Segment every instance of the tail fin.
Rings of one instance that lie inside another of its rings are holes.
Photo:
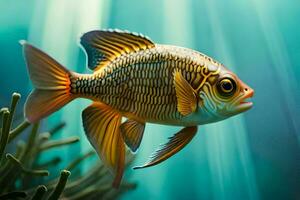
[[[28,97],[25,104],[25,116],[29,122],[33,123],[47,116],[56,111],[69,102],[75,98],[70,92],[70,82],[71,72],[66,69],[52,58],[40,50],[31,45],[24,41],[19,41],[23,47],[23,52],[24,56],[27,66],[30,78],[32,82],[35,89],[31,93]]]

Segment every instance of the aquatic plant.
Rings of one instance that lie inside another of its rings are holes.
[[[35,200],[44,199],[53,200],[61,198],[74,200],[79,199],[112,199],[124,192],[135,188],[136,184],[123,181],[119,189],[112,188],[110,175],[106,168],[101,163],[97,163],[85,173],[81,175],[77,173],[74,177],[70,176],[72,171],[84,160],[89,157],[95,155],[94,151],[90,151],[83,155],[76,158],[61,171],[59,177],[51,179],[44,177],[49,177],[50,169],[56,166],[62,160],[58,157],[55,157],[51,160],[45,163],[39,163],[39,158],[46,150],[72,144],[79,141],[79,137],[70,137],[65,139],[55,140],[50,138],[64,127],[64,123],[59,124],[47,132],[38,133],[39,123],[31,125],[25,120],[14,128],[12,128],[17,103],[20,98],[20,94],[13,93],[11,103],[9,108],[1,108],[0,113],[0,199],[30,199]],[[25,132],[30,126],[31,128],[26,141],[19,139],[15,144],[16,137]],[[7,152],[7,149],[15,149],[15,153]],[[131,157],[128,162],[132,161]]]

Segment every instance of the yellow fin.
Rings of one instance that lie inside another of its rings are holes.
[[[190,142],[196,133],[197,131],[197,126],[192,126],[194,127],[186,127],[181,130],[173,136],[169,138],[169,140],[166,144],[162,145],[150,156],[150,160],[148,162],[141,166],[134,167],[134,169],[139,169],[148,167],[156,165],[167,159],[172,156],[176,153],[178,152]]]
[[[129,119],[120,126],[121,134],[122,132],[123,139],[126,144],[130,149],[132,152],[136,152],[136,151],[139,147],[142,139],[145,127],[145,123],[141,123],[134,120]]]
[[[98,30],[88,32],[83,35],[80,42],[84,48],[88,58],[88,67],[92,70],[97,70],[104,66],[105,66],[117,57],[124,54],[154,47],[154,43],[148,38],[140,34],[128,32],[129,31],[113,30],[109,29],[109,30]]]
[[[125,157],[125,146],[121,136],[119,127],[121,123],[121,117],[118,113],[108,106],[104,104],[98,102],[94,102],[82,112],[82,117],[84,129],[87,136],[90,142],[96,150],[98,154],[105,166],[109,168],[112,173],[115,174],[113,185],[114,187],[118,187],[122,178],[124,169]]]
[[[180,113],[185,116],[195,111],[197,107],[197,99],[194,91],[190,84],[186,81],[179,71],[175,71],[174,76],[174,83],[176,92],[177,100],[177,108]]]
[[[61,90],[43,90],[35,89],[37,90],[33,90],[27,98],[24,108],[25,117],[30,123],[34,123],[58,110],[59,109],[69,102],[73,100],[75,97],[70,95],[67,91]]]
[[[25,112],[25,116],[29,122],[33,123],[45,117],[59,109],[67,103],[74,99],[77,96],[70,94],[70,78],[72,74],[60,64],[53,59],[45,53],[33,46],[29,44],[25,41],[19,41],[23,47],[23,52],[29,75],[34,87],[36,88],[28,97],[24,106]]]

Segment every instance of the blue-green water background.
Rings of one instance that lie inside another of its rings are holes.
[[[242,80],[255,89],[254,107],[246,113],[215,124],[201,126],[195,138],[184,150],[165,162],[152,168],[136,171],[128,170],[124,178],[138,182],[138,189],[124,195],[121,199],[268,199],[300,199],[300,84],[300,1],[294,0],[125,0],[106,1],[100,0],[0,0],[0,106],[6,105],[13,91],[19,91],[23,96],[23,102],[31,87],[18,40],[25,39],[44,50],[68,68],[78,72],[89,72],[85,67],[85,55],[78,46],[79,36],[86,31],[103,28],[118,28],[143,33],[157,43],[171,44],[193,48],[215,58],[237,73]],[[81,124],[81,112],[90,102],[86,100],[77,100],[67,106],[43,123],[45,129],[61,121],[67,121],[67,127],[59,137],[77,135],[82,138],[80,144],[58,150],[65,162],[71,161],[72,155],[86,152],[91,148],[83,132]],[[134,164],[142,164],[156,147],[180,128],[149,124]],[[90,163],[85,163],[81,169],[88,169]],[[49,152],[50,156],[58,152]]]

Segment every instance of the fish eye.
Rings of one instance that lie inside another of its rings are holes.
[[[217,89],[220,95],[221,95],[225,97],[229,97],[233,95],[235,93],[236,89],[236,84],[234,80],[230,78],[224,78],[220,80],[217,85]]]

